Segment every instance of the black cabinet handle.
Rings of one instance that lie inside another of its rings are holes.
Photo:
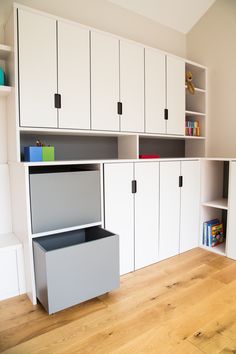
[[[122,110],[123,106],[122,108],[122,102],[117,102],[117,111],[118,115],[122,115]]]
[[[183,187],[183,176],[179,176],[179,187]]]
[[[137,193],[137,181],[136,180],[132,180],[132,192],[133,194]]]
[[[61,95],[59,94],[55,94],[54,97],[54,102],[55,108],[61,108]]]
[[[164,119],[167,120],[168,120],[168,109],[164,109]]]

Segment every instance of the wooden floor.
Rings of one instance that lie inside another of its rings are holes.
[[[183,354],[206,353],[236,353],[236,262],[201,249],[196,249],[122,277],[120,289],[111,293],[61,312],[50,316],[46,314],[40,305],[33,306],[25,295],[0,302],[0,348],[2,352],[7,353],[33,354],[38,353],[91,353],[95,354],[118,353],[178,353]]]

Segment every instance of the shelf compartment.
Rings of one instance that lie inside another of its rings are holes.
[[[205,114],[205,102],[206,104],[205,94],[204,92],[196,91],[194,95],[190,94],[187,90],[186,93],[186,110],[189,111],[199,112]]]
[[[226,242],[225,242],[223,243],[222,243],[214,247],[204,246],[206,245],[201,245],[200,247],[208,251],[224,256],[226,255]]]
[[[200,88],[198,89],[205,90],[206,88],[206,69],[200,66],[190,63],[187,62],[185,66],[185,71],[191,71],[193,78],[192,76],[192,81],[195,87]]]
[[[210,207],[215,208],[226,210],[228,210],[228,199],[226,198],[220,198],[218,199],[202,203],[202,206],[206,206]]]
[[[0,44],[0,60],[5,60],[9,57],[12,52],[12,48],[10,46],[2,44]]]

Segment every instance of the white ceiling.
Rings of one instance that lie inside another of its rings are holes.
[[[187,33],[198,21],[215,1],[216,0],[107,0],[124,8],[132,11],[138,14],[146,17],[154,21],[178,31],[183,33]]]

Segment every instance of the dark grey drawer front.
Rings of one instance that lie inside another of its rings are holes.
[[[32,232],[37,233],[92,223],[101,221],[101,204],[100,181],[100,175],[99,171],[82,171],[80,172],[66,172],[54,173],[34,174],[30,175],[31,215],[32,213]]]
[[[80,235],[78,238],[79,245],[72,240],[68,243],[72,244],[68,247],[61,248],[63,243],[59,242],[60,248],[53,250],[52,241],[52,235],[48,251],[37,240],[33,241],[35,269],[36,287],[37,297],[49,313],[53,313],[110,291],[119,287],[119,239],[118,235],[114,235],[105,230],[96,227],[89,230],[95,233],[98,229],[99,235],[89,242],[89,237],[83,242],[82,238],[84,230],[79,230]],[[110,235],[102,238],[102,233],[107,233]],[[66,238],[66,232],[62,237]]]

